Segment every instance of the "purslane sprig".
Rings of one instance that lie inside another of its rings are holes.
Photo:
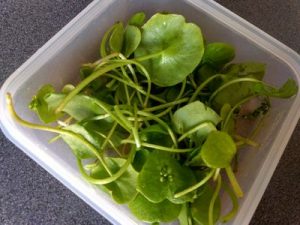
[[[127,204],[132,213],[140,220],[151,223],[170,222],[178,219],[181,225],[214,225],[217,221],[228,222],[238,211],[238,198],[243,197],[243,192],[233,171],[233,164],[236,160],[239,150],[243,145],[259,146],[251,137],[244,137],[237,133],[236,125],[237,120],[261,120],[270,108],[269,97],[288,98],[297,93],[298,87],[295,81],[290,79],[278,89],[262,81],[266,68],[265,64],[256,62],[230,63],[235,58],[235,48],[230,44],[219,42],[205,44],[200,27],[193,23],[187,23],[182,15],[157,13],[145,22],[146,16],[142,11],[130,17],[128,24],[117,22],[104,34],[100,48],[100,60],[82,65],[80,72],[81,82],[75,86],[68,84],[58,93],[49,83],[42,86],[29,104],[30,109],[34,111],[44,124],[58,122],[58,127],[31,123],[20,118],[15,111],[11,95],[7,93],[7,108],[17,123],[29,128],[56,133],[58,135],[49,142],[61,139],[67,143],[76,157],[79,170],[86,180],[107,192],[118,204]],[[220,193],[222,189],[228,194],[232,202],[232,209],[225,215],[221,216],[221,206]],[[246,115],[240,112],[251,99],[257,99],[257,107]],[[226,173],[229,184],[223,179]],[[85,159],[93,160],[88,165]]]

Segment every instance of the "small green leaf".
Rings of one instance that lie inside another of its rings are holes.
[[[200,225],[209,225],[208,223],[209,205],[214,192],[212,188],[210,186],[206,185],[204,190],[198,198],[192,203],[191,207],[191,211],[193,219]],[[213,215],[214,223],[215,221],[216,223],[220,216],[221,206],[221,202],[219,197],[218,197],[214,205]]]
[[[99,115],[105,114],[105,112],[97,103],[96,105],[96,100],[92,97],[86,95],[80,94],[78,94],[68,102],[68,104],[64,107],[63,112],[65,112],[78,121],[89,118],[94,116]],[[52,93],[48,95],[44,97],[44,99],[48,106],[49,111],[53,112],[54,114],[54,111],[65,97],[65,95],[63,94]]]
[[[175,112],[173,118],[173,125],[176,131],[177,132],[181,134],[188,131],[198,125],[204,122],[211,122],[215,125],[217,125],[221,120],[220,116],[213,110],[201,102],[200,101],[197,101],[190,103],[182,107]]]
[[[135,52],[135,55],[141,62],[149,73],[151,77],[151,81],[155,84],[163,87],[168,86],[172,86],[183,81],[196,67],[200,62],[204,51],[204,47],[202,35],[200,28],[196,25],[192,23],[186,23],[184,17],[180,15],[170,14],[162,14],[158,13],[151,17],[142,27],[142,39],[141,43]]]
[[[287,98],[291,97],[296,94],[297,94],[298,90],[298,86],[296,82],[292,79],[288,79],[279,89],[276,88],[264,83],[256,83],[252,88],[253,92],[257,94],[272,97],[283,98]]]
[[[215,126],[222,120],[217,113],[210,108],[199,101],[195,101],[178,109],[174,114],[172,122],[176,132],[183,134],[193,129],[193,128],[197,128],[195,132],[188,136],[196,143],[197,147],[202,144],[202,143],[210,132],[216,130]]]
[[[234,59],[235,55],[235,50],[233,46],[229,44],[225,43],[215,42],[217,43],[211,43],[206,46],[205,49],[202,61],[204,63],[206,63],[216,68],[220,68]]]
[[[201,65],[199,69],[195,75],[195,79],[198,85],[199,84],[200,84],[212,76],[218,73],[218,71],[214,68],[211,66],[207,64],[202,64],[204,65]],[[215,80],[214,82],[216,82]]]
[[[124,37],[123,49],[122,52],[124,53],[125,57],[129,57],[137,48],[139,45],[141,41],[141,33],[140,29],[135,26],[131,25],[128,25],[125,30]]]
[[[37,113],[37,114],[42,122],[47,123],[53,122],[54,121],[58,119],[63,114],[56,115],[58,114],[55,114],[54,110],[48,106],[48,102],[44,99],[48,96],[55,92],[55,90],[52,85],[46,84],[48,85],[45,85],[40,88],[35,96],[33,96],[32,100],[29,105],[29,108]]]
[[[109,191],[113,198],[118,204],[122,204],[127,203],[134,199],[137,194],[136,187],[136,182],[138,173],[133,169],[131,165],[130,165],[125,173],[115,181],[111,183],[104,185],[103,186]],[[116,173],[121,167],[125,162],[127,160],[120,158],[106,158],[106,161],[107,165],[111,172]],[[90,173],[90,176],[94,178],[99,179],[107,178],[109,175],[100,163],[98,163],[98,166],[92,169]]]
[[[225,132],[219,131],[212,131],[208,136],[206,140],[202,146],[200,153],[202,158],[204,162],[208,167],[215,168],[224,168],[230,165],[231,162],[233,158],[236,153],[236,146],[234,142],[230,136]]]
[[[101,143],[103,142],[103,138],[99,137],[94,131],[90,130],[88,130],[84,127],[78,124],[73,124],[71,125],[66,127],[63,129],[71,131],[79,135],[80,135],[93,145],[95,148],[100,149]],[[61,135],[62,139],[67,143],[73,152],[75,156],[76,156],[81,159],[94,158],[96,158],[94,154],[95,153],[90,152],[90,150],[86,148],[86,146],[76,139],[70,136],[66,135]]]
[[[193,195],[188,195],[181,197],[183,198],[174,199],[174,194],[187,188],[193,185],[196,181],[194,176],[191,170],[187,167],[181,166],[177,160],[170,155],[170,154],[158,151],[154,151],[149,155],[147,160],[142,169],[138,177],[137,188],[144,196],[152,202],[158,203],[166,199],[176,203],[181,203],[192,199]]]
[[[116,25],[112,31],[109,41],[109,45],[113,53],[114,52],[121,52],[123,46],[124,32],[124,28],[122,23],[120,22],[116,24]]]
[[[135,13],[129,20],[128,24],[131,25],[135,26],[140,27],[144,24],[145,18],[146,16],[144,12],[137,12],[139,13]]]
[[[170,222],[176,219],[178,216],[180,212],[182,205],[171,203],[170,201],[166,200],[163,201],[159,203],[153,203],[149,201],[144,197],[140,194],[138,194],[135,199],[128,204],[129,208],[131,211],[139,220],[150,223],[157,222]]]

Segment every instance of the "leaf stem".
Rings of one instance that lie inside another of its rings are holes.
[[[144,109],[143,111],[148,112],[156,111],[159,110],[172,106],[180,104],[188,101],[190,99],[186,98],[182,98],[182,99],[177,100],[163,104],[156,106]]]
[[[74,138],[79,141],[91,151],[99,160],[105,169],[111,176],[111,172],[105,163],[103,158],[99,153],[98,151],[93,145],[80,135],[78,135],[75,133],[71,131],[46,126],[37,124],[34,124],[24,120],[18,116],[13,106],[11,94],[7,92],[6,96],[7,106],[8,110],[13,118],[20,124],[23,126],[33,129],[51,132],[56,133]]]
[[[222,223],[225,223],[229,221],[237,214],[239,206],[237,197],[236,196],[234,192],[229,188],[227,184],[223,183],[222,185],[224,190],[227,192],[231,200],[232,204],[232,208],[230,212],[225,215],[220,219]]]
[[[182,191],[175,194],[174,197],[175,198],[179,198],[197,189],[202,186],[214,175],[215,171],[215,169],[212,169],[203,179],[196,184]]]
[[[205,86],[210,83],[210,82],[216,78],[218,78],[224,76],[223,74],[217,74],[209,78],[202,83],[198,87],[193,94],[189,101],[189,103],[193,102]]]
[[[160,119],[156,116],[150,113],[141,111],[138,111],[137,114],[143,116],[148,117],[145,119],[149,120],[148,119],[156,121],[158,123],[167,130],[174,144],[174,145],[176,149],[178,145],[176,137],[174,133],[170,127],[162,120]]]
[[[208,102],[210,105],[212,101],[216,96],[216,95],[226,88],[232,85],[233,84],[239,83],[242,82],[247,82],[258,83],[262,83],[262,81],[252,78],[239,78],[232,80],[222,85],[212,93],[208,101]]]
[[[215,126],[212,122],[208,121],[204,121],[206,122],[203,122],[194,127],[181,135],[178,139],[178,142],[182,141],[183,139],[196,132],[200,129],[210,124],[214,126]]]
[[[71,99],[75,96],[84,88],[91,82],[101,76],[110,71],[114,69],[122,66],[128,64],[127,62],[118,62],[120,63],[116,63],[108,65],[107,65],[96,71],[86,78],[73,89],[62,101],[56,109],[55,112],[58,113],[62,111],[63,109]]]
[[[217,168],[215,171],[213,178],[213,181],[216,181],[220,173],[221,169],[222,168]]]
[[[139,128],[137,116],[137,112],[138,110],[136,104],[134,106],[134,115],[135,119],[134,122],[134,126],[132,128],[132,133],[135,140],[136,145],[137,149],[140,149],[141,145],[140,136],[139,138],[138,130]]]
[[[239,102],[233,107],[231,109],[227,115],[224,121],[221,126],[221,130],[223,130],[227,131],[227,129],[226,129],[230,119],[235,110],[241,105],[245,103],[254,97],[256,96],[254,95],[247,97],[243,99]]]
[[[113,123],[113,125],[109,132],[105,138],[104,142],[102,144],[100,149],[103,151],[104,151],[104,148],[105,150],[107,144],[110,140],[110,139],[114,132],[118,124],[116,121]]]
[[[150,76],[148,72],[143,65],[138,62],[134,60],[127,59],[124,59],[120,60],[111,60],[111,62],[122,63],[132,64],[135,65],[140,68],[141,72],[143,73],[147,80],[147,87],[146,96],[143,107],[145,108],[147,106],[148,102],[151,92],[151,80]],[[134,75],[134,80],[138,85],[138,82],[136,78],[135,77],[135,72]]]
[[[212,197],[209,205],[208,216],[208,224],[210,225],[214,225],[214,219],[213,215],[214,215],[213,213],[215,202],[219,194],[221,187],[222,179],[221,181],[221,177],[222,176],[218,175],[217,180],[217,185]]]
[[[127,81],[123,79],[112,74],[106,73],[105,75],[119,81],[120,82],[129,86],[133,88],[137,91],[143,94],[143,95],[147,95],[146,91],[143,90],[142,87],[137,85],[133,82],[131,80]],[[166,101],[165,100],[158,97],[154,95],[150,94],[149,97],[150,98],[158,102],[162,103],[166,103]],[[129,98],[132,99],[132,97]]]
[[[129,64],[127,65],[132,75],[133,79],[135,83],[135,84],[139,86],[138,80],[135,72],[132,66],[132,65]],[[140,93],[138,92],[137,91],[137,96],[142,106],[143,105],[145,108],[147,104],[147,102],[145,103],[143,103],[142,97]],[[119,56],[122,60],[127,60],[127,58],[123,55],[120,53]],[[124,72],[127,74],[125,70]]]
[[[243,143],[256,148],[260,145],[259,144],[252,140],[248,138],[243,137],[237,134],[235,134],[234,137],[236,139],[243,142]]]
[[[233,189],[233,190],[238,198],[244,197],[243,196],[243,192],[232,170],[231,166],[227,166],[225,169],[226,172]]]
[[[113,142],[109,139],[108,138],[108,142],[111,146],[117,153],[119,156],[123,156],[122,155],[118,149]],[[108,137],[104,134],[98,131],[95,131],[97,134],[105,139]]]
[[[195,149],[192,148],[188,148],[184,149],[173,148],[157,145],[149,143],[143,142],[141,142],[141,146],[144,147],[145,147],[158,150],[170,152],[177,153],[184,153],[189,152]],[[121,143],[124,144],[126,143],[135,144],[135,141],[133,140],[124,139],[126,140],[122,140]]]
[[[85,179],[89,182],[95,184],[99,184],[101,185],[110,183],[116,180],[125,173],[132,161],[135,155],[135,148],[132,148],[128,157],[126,161],[116,173],[109,177],[101,179],[96,179],[89,176],[86,172],[82,164],[82,163],[81,159],[77,158],[77,162],[80,172]]]

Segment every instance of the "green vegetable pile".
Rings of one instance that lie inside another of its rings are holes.
[[[33,98],[29,106],[44,123],[52,123],[53,126],[34,124],[23,120],[16,113],[13,107],[11,96],[7,95],[8,107],[13,117],[21,124],[30,128],[52,132],[58,134],[50,142],[61,139],[69,146],[77,160],[80,172],[87,181],[98,186],[110,195],[118,204],[127,204],[132,213],[140,220],[151,223],[169,222],[178,219],[181,225],[212,225],[219,221],[226,222],[233,218],[238,209],[238,198],[242,197],[243,193],[234,174],[237,164],[238,153],[243,145],[258,146],[252,139],[255,128],[250,136],[242,136],[237,129],[237,122],[242,120],[253,121],[256,127],[270,108],[269,97],[288,98],[296,94],[298,89],[294,80],[288,79],[279,89],[262,81],[265,71],[265,64],[258,62],[229,63],[236,57],[234,47],[226,43],[205,43],[201,30],[196,24],[186,22],[184,16],[173,14],[155,14],[145,23],[145,14],[141,12],[132,16],[127,24],[118,21],[103,36],[100,49],[101,58],[95,62],[82,65],[80,72],[81,82],[75,86],[67,83],[59,93],[49,84],[43,85]],[[226,215],[221,215],[221,207],[220,194],[221,190],[232,199],[232,207]],[[254,99],[257,105],[249,111],[245,110],[245,105]]]

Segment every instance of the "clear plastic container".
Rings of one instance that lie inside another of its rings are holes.
[[[86,182],[79,173],[74,157],[66,145],[61,142],[46,144],[52,134],[28,129],[20,126],[13,121],[6,108],[5,93],[10,91],[15,102],[17,112],[26,120],[38,122],[34,114],[30,112],[27,106],[32,96],[42,84],[50,83],[59,88],[68,82],[74,83],[77,79],[80,64],[95,60],[98,54],[100,39],[106,29],[118,20],[126,20],[133,12],[144,11],[149,15],[161,11],[166,11],[183,14],[187,19],[200,25],[205,36],[210,41],[222,41],[231,43],[236,47],[237,53],[235,61],[252,60],[266,62],[267,66],[266,82],[276,85],[280,85],[290,76],[300,84],[300,57],[292,50],[252,25],[213,1],[207,0],[149,0],[145,1],[137,0],[96,0],[87,7],[8,78],[1,88],[0,97],[0,115],[1,128],[6,136],[21,149],[61,182],[114,224],[140,224],[130,213],[126,207],[115,204],[107,195],[94,186]],[[295,97],[288,100],[279,100],[273,101],[271,112],[258,136],[257,141],[262,144],[258,150],[245,150],[241,158],[241,167],[237,175],[239,181],[245,193],[244,197],[240,202],[240,209],[238,215],[228,224],[235,225],[244,225],[248,224],[259,202],[292,133],[300,116],[300,93]]]

